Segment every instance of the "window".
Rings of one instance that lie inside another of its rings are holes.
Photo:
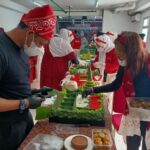
[[[146,18],[144,18],[142,30],[142,33],[146,34],[145,35],[144,39],[143,39],[145,43],[147,41],[148,31],[149,24],[150,18],[148,17]]]
[[[143,26],[148,26],[149,24],[149,18],[145,18],[144,21]]]

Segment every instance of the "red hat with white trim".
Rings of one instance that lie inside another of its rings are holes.
[[[72,31],[71,31],[67,29],[64,28],[60,29],[60,35],[61,37],[69,42],[71,42],[74,38]]]
[[[118,36],[117,33],[108,31],[109,32],[104,33],[109,36],[112,41],[114,42],[114,41],[117,37]]]
[[[99,46],[98,49],[101,50],[105,50],[103,51],[108,52],[114,48],[114,43],[113,43],[108,35],[105,34],[97,37],[95,37],[95,43]]]
[[[97,37],[94,37],[94,41],[97,45],[101,47],[105,47],[106,43],[106,41],[104,37],[105,36],[101,36]]]
[[[50,40],[53,36],[55,32],[56,22],[57,18],[54,12],[50,6],[51,5],[45,5],[41,7],[37,7],[33,9],[32,9],[27,13],[22,16],[21,21],[28,26],[31,30],[39,35],[44,38],[48,40]]]

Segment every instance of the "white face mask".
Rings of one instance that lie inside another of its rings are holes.
[[[30,47],[24,50],[24,51],[30,58],[30,56],[34,56],[43,55],[44,53],[44,47],[38,48],[39,47],[33,48],[34,47]]]
[[[119,65],[125,67],[127,65],[127,61],[126,60],[122,60],[118,59]]]
[[[97,50],[99,52],[104,52],[104,48],[102,47],[98,47]]]
[[[37,53],[38,49],[39,49],[41,48],[37,47],[34,41],[34,33],[33,35],[33,39],[30,46],[27,45],[27,38],[26,36],[24,47],[24,52],[29,56],[37,56],[38,54],[37,55],[38,51]]]

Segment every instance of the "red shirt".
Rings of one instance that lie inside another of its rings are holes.
[[[50,51],[49,50],[49,46],[45,46],[45,52],[42,60],[41,69],[41,76],[40,85],[41,87],[46,86],[53,88],[57,90],[61,90],[61,88],[60,84],[61,80],[65,77],[65,74],[68,70],[68,62],[71,60],[76,58],[75,54],[76,53],[72,52],[65,56],[61,57],[53,57]]]

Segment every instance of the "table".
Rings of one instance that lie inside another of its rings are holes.
[[[22,143],[18,149],[19,150],[23,150],[23,149],[34,137],[40,133],[47,134],[55,134],[65,139],[68,136],[72,134],[62,133],[58,133],[56,129],[58,125],[62,125],[59,123],[49,122],[47,118],[46,120],[38,121],[28,135]],[[92,129],[100,128],[100,126],[88,126],[84,127],[78,127],[79,131],[79,134],[83,134],[90,137],[92,136]],[[110,130],[111,132],[111,116],[108,110],[107,105],[105,105],[105,128]],[[113,140],[113,145],[111,149],[112,150],[116,150],[116,148]]]
[[[56,125],[57,127],[58,123],[54,123],[47,121],[49,120],[44,120],[42,121],[38,121],[33,128],[29,134],[25,139],[18,149],[18,150],[22,150],[31,140],[33,138],[40,133],[47,134],[55,134],[65,139],[68,136],[72,134],[63,133],[59,133],[59,135],[56,130]],[[79,129],[79,133],[82,134],[86,135],[90,137],[91,137],[92,133],[92,131],[91,133],[92,129],[101,128],[98,126],[90,126],[86,127],[78,127]],[[112,150],[116,150],[115,144],[114,143],[111,149]]]

